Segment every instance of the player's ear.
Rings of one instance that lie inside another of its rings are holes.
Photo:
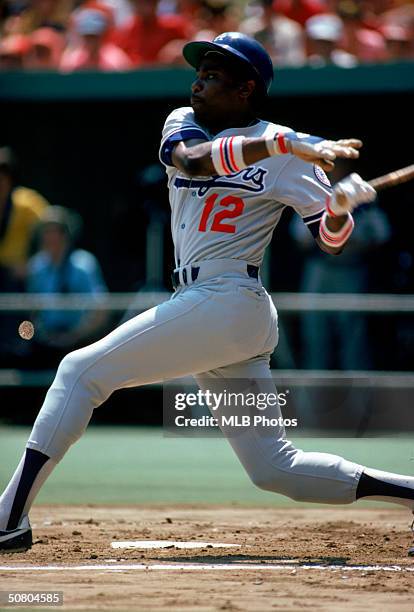
[[[239,93],[241,98],[244,99],[248,99],[253,93],[256,87],[256,83],[253,79],[244,82],[240,84],[239,89]]]

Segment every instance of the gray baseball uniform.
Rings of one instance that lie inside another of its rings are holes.
[[[328,178],[320,168],[304,162],[292,155],[280,156],[264,159],[255,165],[230,176],[205,177],[190,179],[172,165],[171,152],[177,141],[193,138],[212,139],[208,132],[197,124],[191,106],[174,110],[167,119],[163,132],[160,154],[161,161],[166,164],[171,204],[171,225],[177,266],[201,260],[207,260],[220,258],[239,259],[260,266],[264,253],[285,206],[290,206],[300,214],[306,224],[313,224],[317,230],[324,208],[324,201],[331,190]],[[230,136],[235,133],[248,137],[260,137],[277,132],[293,132],[289,128],[264,121],[258,121],[253,125],[235,130],[229,129],[219,133],[216,137]]]
[[[172,166],[171,155],[174,144],[181,140],[212,137],[195,121],[190,107],[173,111],[166,121],[161,147],[161,158],[167,169],[172,216],[172,232],[175,246],[177,290],[170,300],[126,322],[100,341],[72,353],[63,359],[34,426],[27,445],[59,461],[70,445],[81,436],[93,412],[114,390],[193,374],[202,388],[212,390],[225,379],[247,379],[254,381],[258,390],[275,392],[269,366],[269,358],[277,343],[277,314],[271,299],[262,285],[257,269],[284,207],[292,206],[313,231],[317,230],[329,184],[324,173],[290,155],[268,158],[232,176],[190,179]],[[239,436],[230,436],[228,430],[223,430],[252,480],[260,487],[287,495],[298,500],[332,503],[349,503],[355,500],[355,491],[363,467],[336,456],[320,453],[307,453],[295,448],[286,438],[284,427],[275,427],[272,435],[261,436],[256,428],[250,428]],[[269,130],[290,130],[262,121],[258,121],[248,127],[226,131],[215,136],[232,135],[261,136]],[[281,417],[277,406],[267,410],[268,417]]]

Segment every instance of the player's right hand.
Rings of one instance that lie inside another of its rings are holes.
[[[343,139],[336,141],[324,140],[314,144],[300,140],[289,140],[290,152],[304,161],[318,165],[326,171],[331,171],[334,167],[334,161],[337,157],[349,159],[355,159],[359,157],[359,150],[363,145],[362,141],[355,139]]]
[[[345,214],[355,209],[358,205],[376,200],[376,191],[369,183],[365,181],[357,173],[353,173],[340,181],[334,186],[332,195],[329,199],[327,208],[328,212],[336,216]]]

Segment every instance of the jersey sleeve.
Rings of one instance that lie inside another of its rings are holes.
[[[332,193],[332,189],[329,179],[323,170],[319,166],[305,162],[294,156],[293,155],[276,177],[273,196],[280,202],[291,207],[298,213],[313,235],[316,237],[319,231],[319,223],[325,209],[325,203],[327,196]]]
[[[161,162],[166,166],[173,166],[172,159],[172,154],[174,147],[177,142],[193,139],[200,139],[209,140],[207,133],[195,122],[193,110],[189,107],[184,107],[174,110],[167,118],[163,130],[160,150],[159,155]]]

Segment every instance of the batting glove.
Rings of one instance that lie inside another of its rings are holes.
[[[353,211],[358,205],[376,200],[376,192],[370,184],[362,179],[358,174],[353,173],[338,182],[334,187],[332,196],[328,197],[326,205],[327,211],[330,216],[340,216]]]
[[[359,150],[362,146],[362,141],[355,139],[345,139],[334,141],[323,140],[315,143],[312,143],[302,139],[290,139],[288,133],[285,140],[288,142],[288,152],[290,152],[304,161],[317,164],[326,171],[331,171],[335,166],[334,162],[337,158],[356,159],[359,157]]]

